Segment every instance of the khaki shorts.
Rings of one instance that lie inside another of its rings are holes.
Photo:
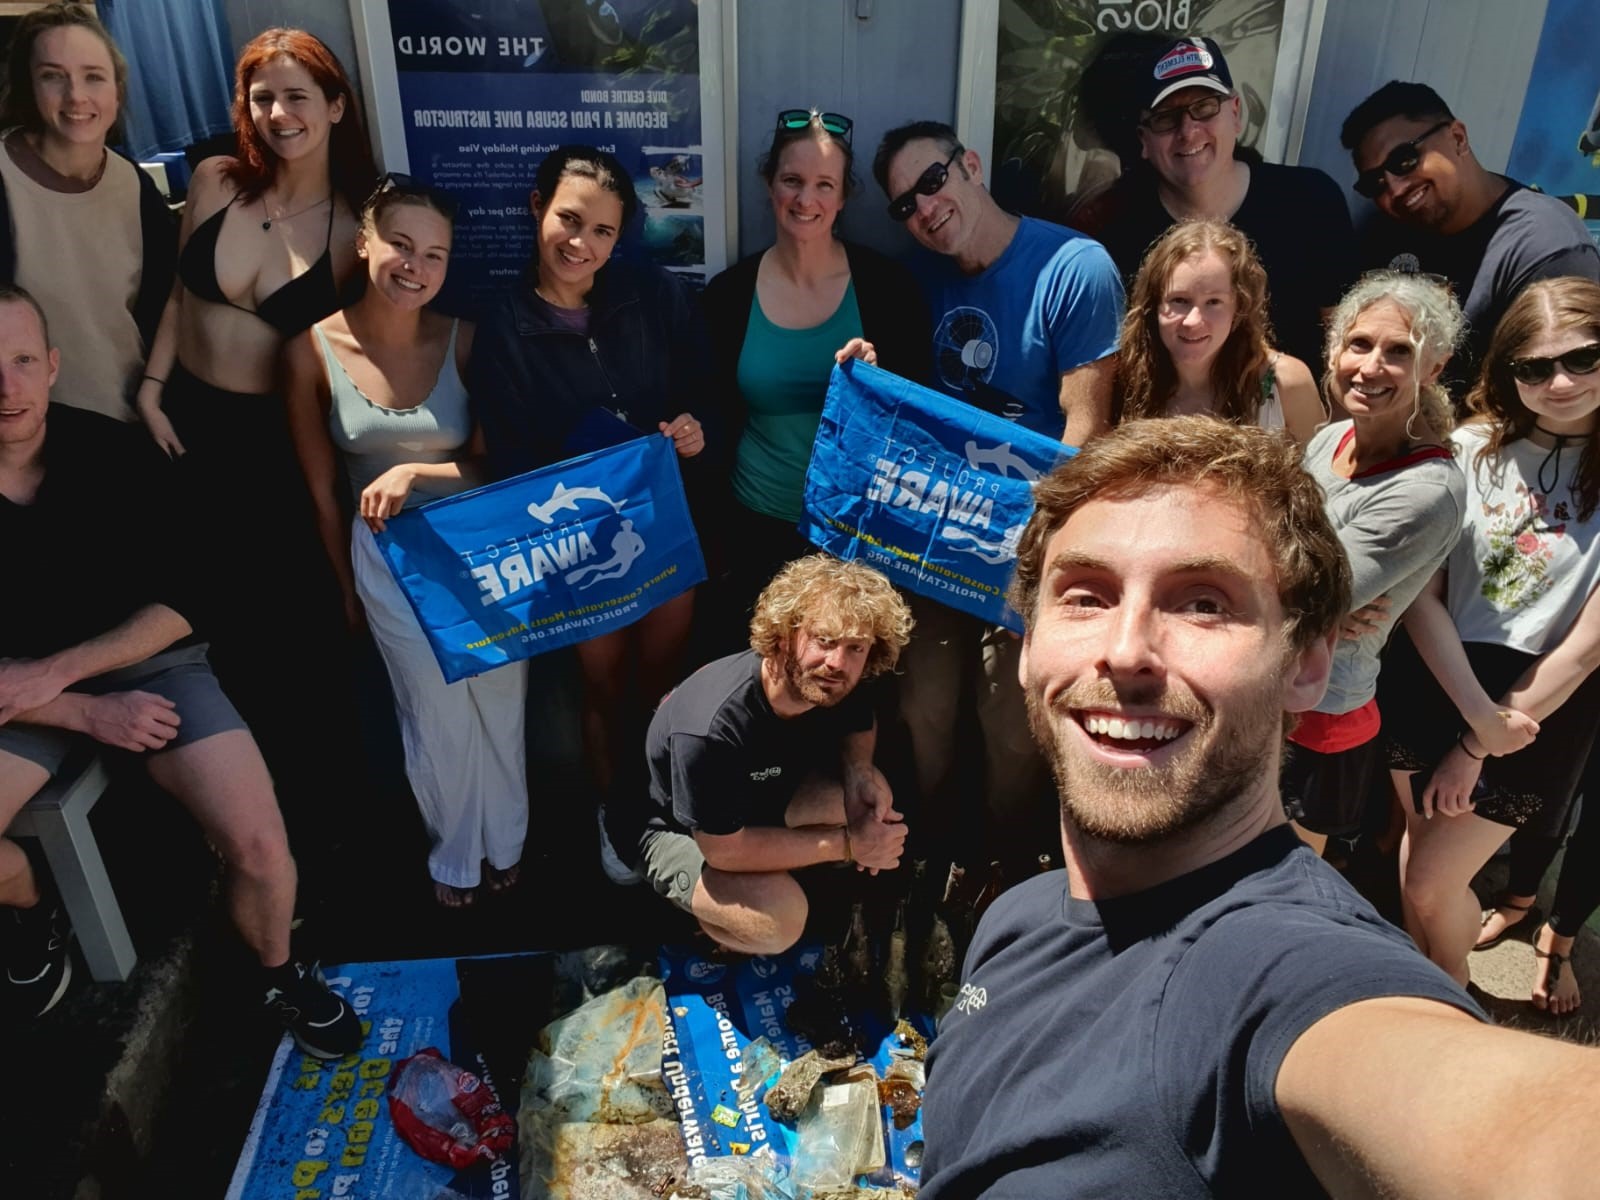
[[[654,830],[646,833],[641,840],[639,869],[656,893],[692,915],[692,898],[695,887],[706,865],[704,856],[692,835],[664,830]]]

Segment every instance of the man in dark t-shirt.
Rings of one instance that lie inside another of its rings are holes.
[[[204,549],[172,544],[173,509],[162,493],[166,467],[141,431],[88,411],[48,402],[60,355],[49,343],[45,314],[26,290],[0,284],[0,555],[6,583],[0,589],[0,832],[76,751],[138,754],[153,779],[191,811],[228,865],[229,914],[259,962],[259,1004],[288,1028],[304,1051],[321,1058],[342,1058],[362,1045],[362,1026],[350,1006],[291,956],[290,935],[297,879],[271,781],[255,742],[207,666],[205,649],[184,613],[192,609],[184,562]],[[17,844],[0,836],[0,1012],[29,1019],[53,1007],[70,984],[67,931],[51,888]]]
[[[1119,180],[1100,211],[1108,213],[1102,224],[1085,229],[1103,242],[1130,289],[1149,247],[1178,220],[1194,216],[1229,221],[1250,239],[1268,276],[1270,319],[1277,347],[1306,363],[1318,378],[1325,360],[1322,319],[1354,277],[1354,234],[1345,201],[1333,179],[1313,168],[1266,163],[1236,143],[1242,127],[1240,100],[1219,47],[1209,38],[1185,37],[1158,51],[1144,67],[1137,131],[1144,163]]]
[[[1021,670],[1031,725],[1059,782],[1065,871],[1038,876],[997,899],[977,928],[954,1005],[942,1020],[927,1061],[923,1198],[1064,1196],[1192,1197],[1581,1195],[1592,1181],[1579,1138],[1600,1132],[1600,1051],[1489,1028],[1475,1003],[1290,832],[1276,788],[1284,714],[1308,711],[1323,695],[1351,578],[1316,485],[1287,439],[1197,416],[1131,423],[1097,439],[1035,488],[1036,509],[1020,543],[1011,601],[1026,623]],[[1482,1138],[1483,1113],[1496,1113],[1498,1137]]]
[[[1341,143],[1351,152],[1357,176],[1356,190],[1374,201],[1381,214],[1364,233],[1363,259],[1367,265],[1442,275],[1449,280],[1468,320],[1465,342],[1447,366],[1444,379],[1459,405],[1475,379],[1484,350],[1505,309],[1529,282],[1572,275],[1600,283],[1600,250],[1577,214],[1563,203],[1485,168],[1475,157],[1466,129],[1431,86],[1391,80],[1354,108],[1341,128]]]
[[[607,851],[635,848],[639,872],[663,896],[692,915],[717,943],[743,953],[775,954],[800,939],[808,905],[790,871],[822,863],[850,864],[873,873],[898,866],[907,830],[885,779],[874,765],[875,727],[872,707],[857,685],[893,667],[909,635],[911,621],[906,604],[881,574],[861,565],[813,555],[789,563],[761,593],[751,625],[751,649],[715,661],[698,670],[663,700],[648,730],[649,804],[635,814],[606,821]],[[607,862],[608,873],[617,876],[619,863]]]

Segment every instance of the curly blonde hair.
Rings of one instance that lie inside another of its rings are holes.
[[[1234,325],[1211,365],[1211,383],[1215,397],[1215,416],[1238,424],[1255,425],[1263,398],[1262,386],[1272,352],[1266,274],[1248,238],[1225,221],[1191,219],[1177,222],[1150,247],[1131,287],[1121,332],[1117,390],[1118,421],[1164,416],[1178,385],[1177,373],[1159,334],[1159,314],[1164,295],[1178,266],[1214,251],[1227,263],[1235,302]]]
[[[787,653],[793,634],[803,628],[822,637],[872,637],[873,643],[862,678],[870,678],[892,669],[910,636],[913,620],[906,602],[881,573],[863,565],[815,553],[788,563],[760,593],[750,627],[750,647],[764,658],[780,659]]]

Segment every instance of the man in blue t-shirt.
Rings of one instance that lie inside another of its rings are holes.
[[[1286,439],[1197,416],[1133,423],[1098,439],[1036,488],[1036,511],[1021,541],[1012,602],[1027,623],[1020,668],[1032,726],[1059,783],[1064,871],[1037,876],[1003,895],[983,917],[967,957],[961,989],[930,1050],[924,1114],[926,1200],[954,1197],[1474,1196],[1590,1194],[1592,1172],[1578,1148],[1600,1130],[1600,1051],[1490,1028],[1472,1000],[1291,833],[1276,788],[1284,714],[1308,711],[1323,695],[1351,578],[1317,486]],[[1482,1137],[1484,1114],[1494,1113],[1496,1137]]]

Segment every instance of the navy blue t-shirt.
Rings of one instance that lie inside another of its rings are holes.
[[[1282,825],[1221,861],[1139,894],[1098,902],[1072,899],[1061,870],[1036,877],[1000,897],[980,923],[963,972],[963,985],[931,1048],[923,1116],[926,1144],[922,1200],[953,1198],[1299,1196],[1323,1194],[1284,1125],[1274,1100],[1278,1070],[1293,1041],[1320,1018],[1355,1001],[1388,995],[1435,999],[1484,1019],[1470,997]]]

